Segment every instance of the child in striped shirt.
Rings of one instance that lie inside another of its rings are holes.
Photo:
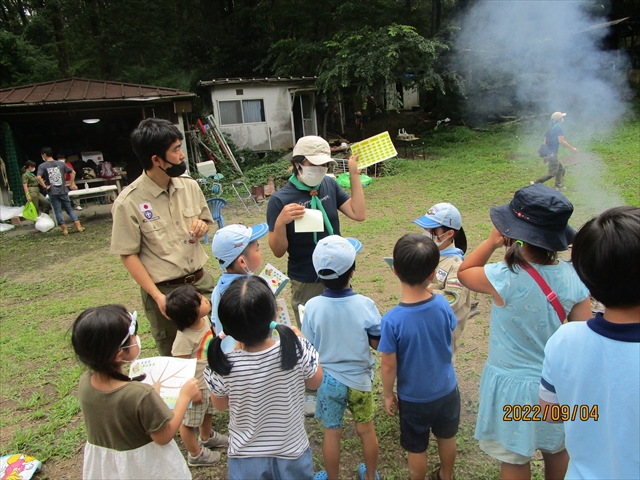
[[[316,350],[299,332],[274,321],[277,315],[275,298],[270,288],[262,278],[255,276],[241,276],[234,280],[220,299],[218,314],[225,333],[219,335],[210,343],[208,351],[208,364],[203,375],[212,394],[210,399],[217,410],[230,410],[228,462],[228,479],[263,478],[262,474],[276,478],[313,479],[313,459],[304,426],[304,388],[316,389],[321,385],[323,375]],[[225,334],[233,336],[237,342],[236,349],[225,354],[220,345]],[[278,343],[270,335],[275,328],[280,339]]]

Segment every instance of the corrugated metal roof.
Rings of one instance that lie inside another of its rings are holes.
[[[295,77],[257,77],[251,78],[247,77],[225,78],[220,78],[207,81],[201,80],[197,85],[204,86],[210,86],[224,84],[263,83],[261,82],[269,83],[286,82],[297,81],[315,81],[318,76],[303,76]]]
[[[0,106],[17,106],[39,104],[49,104],[83,102],[114,101],[118,100],[139,101],[147,101],[161,98],[182,97],[194,97],[196,94],[176,89],[115,82],[110,82],[77,78],[68,78],[70,79],[59,80],[30,85],[0,89]]]

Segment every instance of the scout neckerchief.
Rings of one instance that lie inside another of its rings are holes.
[[[318,197],[318,190],[321,184],[320,183],[314,187],[310,187],[299,180],[294,173],[288,180],[299,190],[309,192],[311,196],[311,202],[310,204],[311,208],[321,211],[323,216],[324,223],[329,234],[329,235],[333,235],[333,229],[322,203]],[[314,243],[317,243],[317,232],[313,232],[314,238]]]
[[[450,247],[441,251],[440,252],[440,256],[443,257],[452,258],[456,257],[460,259],[462,261],[464,261],[464,253],[459,249],[454,247]]]

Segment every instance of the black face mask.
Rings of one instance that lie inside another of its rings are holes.
[[[172,164],[172,163],[165,160],[166,162],[171,164],[172,166],[167,169],[160,167],[167,175],[173,178],[178,177],[185,173],[187,168],[186,163],[183,161],[178,164]]]

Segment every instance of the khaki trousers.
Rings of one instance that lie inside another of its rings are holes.
[[[299,305],[304,305],[310,299],[320,295],[324,291],[324,286],[321,282],[311,283],[306,283],[293,280],[290,281],[292,290],[291,304],[295,317],[296,323],[299,329],[301,327],[298,308]]]

